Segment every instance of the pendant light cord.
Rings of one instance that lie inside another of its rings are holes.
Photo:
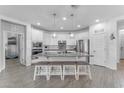
[[[73,12],[70,16],[72,17],[72,28],[74,31],[74,26],[73,28],[74,24],[74,15]]]
[[[55,17],[56,19],[56,13],[55,12],[51,15],[53,15],[54,20],[53,24],[54,22],[54,27],[56,27],[56,22]]]

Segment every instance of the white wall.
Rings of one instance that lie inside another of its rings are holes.
[[[106,30],[108,38],[107,37],[108,41],[108,52],[109,50],[108,55],[108,59],[107,64],[109,68],[110,66],[115,69],[117,69],[117,62],[119,61],[118,58],[118,48],[117,50],[118,44],[117,30],[117,24],[116,20],[113,19],[113,20],[108,21],[106,24]],[[114,40],[110,40],[110,37],[112,33],[115,35],[115,39]]]
[[[43,31],[38,29],[32,28],[32,42],[42,42],[43,40]]]
[[[81,31],[76,33],[76,40],[87,39],[89,39],[89,29],[85,29],[87,30],[83,30]]]
[[[55,32],[56,33],[56,37],[54,38],[52,35],[55,33],[53,32],[54,33],[50,32],[46,32],[45,34],[44,32],[44,44],[47,45],[57,45],[58,44],[58,40],[66,40],[67,41],[67,45],[75,45],[76,44],[75,39],[75,35],[72,39],[69,34],[70,33],[66,33],[62,32],[64,33],[60,32]]]
[[[58,40],[66,40],[67,41],[67,45],[76,45],[76,40],[84,39],[88,39],[89,38],[89,34],[88,29],[86,30],[83,31],[83,30],[79,32],[74,32],[73,35],[74,33],[74,37],[70,37],[70,34],[67,32],[52,32],[54,33],[50,32],[45,32],[43,35],[44,44],[47,45],[57,45],[58,44]],[[56,36],[54,39],[52,35],[55,33],[56,35]]]

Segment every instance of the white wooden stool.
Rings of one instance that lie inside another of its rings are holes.
[[[76,77],[78,81],[80,75],[88,75],[91,80],[92,78],[90,69],[90,65],[77,65],[77,77]]]
[[[34,76],[33,80],[37,79],[36,78],[36,76],[46,76],[46,78],[48,81],[50,77],[49,74],[49,69],[48,65],[36,65],[35,68],[34,72]]]
[[[59,75],[61,78],[62,81],[62,66],[60,65],[49,65],[49,74],[50,76],[55,75]]]
[[[74,75],[76,80],[76,65],[63,65],[63,81],[66,74],[67,75]]]

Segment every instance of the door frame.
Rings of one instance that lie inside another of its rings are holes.
[[[24,40],[22,42],[24,43],[23,50],[24,52],[25,50],[25,46],[24,48],[25,44],[25,37],[24,33],[18,32],[16,32],[12,31],[14,32],[8,31],[3,31],[3,54],[2,52],[3,56],[3,66],[5,70],[6,60],[5,55],[6,57],[5,52],[5,46],[6,48],[5,39],[7,34],[10,33],[14,33],[20,35],[24,37]],[[26,65],[25,59],[25,57],[24,58],[24,60],[25,64],[22,65]],[[24,55],[25,56],[25,53],[24,53],[23,57]],[[20,63],[21,63],[21,62],[20,61]]]

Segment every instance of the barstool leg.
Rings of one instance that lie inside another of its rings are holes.
[[[36,78],[36,74],[37,70],[36,72],[37,68],[35,65],[34,75],[33,80],[37,79]]]
[[[64,75],[65,69],[63,66],[62,76],[62,80],[64,80],[64,77],[65,73]]]
[[[47,72],[46,79],[49,80],[50,80],[50,73],[51,69],[49,65],[47,68]]]
[[[46,77],[47,80],[50,80],[50,76],[48,74]]]
[[[75,78],[77,80],[79,80],[79,75],[76,75]]]
[[[34,74],[33,80],[37,79],[36,78],[36,76]]]
[[[61,80],[64,80],[64,78],[62,74],[61,76]]]
[[[60,69],[61,74],[60,77],[62,81],[63,79],[63,70],[62,65]]]
[[[90,65],[87,65],[89,77],[92,81],[92,77],[90,69]]]
[[[76,66],[75,69],[75,79],[78,80],[79,80],[77,73],[78,72]]]
[[[76,76],[76,80],[79,80],[79,67],[77,67]]]

